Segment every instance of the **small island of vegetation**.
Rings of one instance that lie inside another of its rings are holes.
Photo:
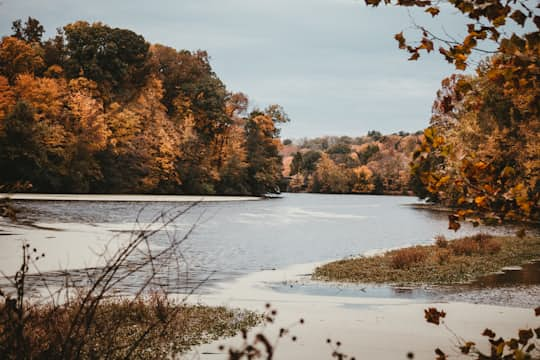
[[[540,259],[540,238],[532,236],[515,237],[511,236],[493,236],[485,234],[479,234],[454,240],[447,240],[442,236],[438,236],[434,245],[408,247],[387,252],[381,255],[369,257],[360,257],[332,262],[316,268],[312,278],[317,280],[368,283],[415,284],[423,284],[445,285],[471,282],[479,277],[500,271],[503,267],[512,266],[518,266],[526,262]]]

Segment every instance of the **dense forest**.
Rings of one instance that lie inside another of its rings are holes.
[[[3,37],[0,46],[0,182],[1,191],[20,191],[86,193],[262,194],[275,189],[281,178],[279,124],[290,120],[279,105],[272,105],[264,110],[250,109],[246,94],[229,92],[210,66],[208,54],[203,51],[192,52],[149,43],[141,36],[129,30],[110,27],[101,23],[74,22],[59,29],[54,37],[43,40],[44,29],[37,19],[29,18],[26,22],[14,21],[11,35]]]
[[[284,175],[288,180],[288,190],[296,192],[335,193],[392,194],[408,194],[410,190],[410,164],[414,152],[422,140],[422,132],[411,134],[401,132],[389,135],[383,135],[377,131],[369,131],[367,135],[353,138],[348,136],[335,137],[329,136],[312,139],[303,139],[293,142],[289,140],[284,140],[284,146],[282,151],[284,163]]]

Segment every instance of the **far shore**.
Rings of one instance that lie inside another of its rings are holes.
[[[219,202],[242,201],[254,201],[264,199],[264,197],[250,196],[237,196],[215,195],[148,195],[140,194],[136,195],[130,194],[51,194],[29,193],[0,193],[0,198],[9,198],[13,200],[57,201],[101,201],[124,202]]]

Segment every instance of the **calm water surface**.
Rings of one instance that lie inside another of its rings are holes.
[[[257,201],[218,203],[201,203],[151,239],[151,245],[157,248],[166,246],[172,236],[182,236],[196,223],[196,228],[180,248],[190,280],[197,281],[210,275],[210,284],[214,284],[251,272],[302,263],[325,261],[361,254],[375,250],[431,243],[435,235],[442,234],[450,238],[455,237],[456,233],[447,230],[447,218],[445,214],[416,209],[407,205],[418,203],[414,197],[298,194],[284,194],[282,198]],[[136,223],[147,224],[159,213],[180,210],[187,207],[188,203],[59,201],[21,201],[14,204],[24,209],[22,216],[24,220],[34,221],[41,226],[55,228],[67,224],[91,225],[97,233],[122,234],[136,227]],[[476,231],[511,232],[515,229],[474,229],[467,227],[456,234],[461,236]],[[3,242],[13,241],[13,236],[0,236],[0,251]]]

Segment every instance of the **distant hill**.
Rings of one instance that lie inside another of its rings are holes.
[[[409,164],[412,160],[413,152],[421,142],[423,135],[422,130],[413,134],[401,132],[384,136],[379,131],[370,131],[367,135],[353,138],[348,136],[327,136],[310,139],[290,140],[285,140],[281,152],[283,159],[283,175],[287,181],[287,190],[293,192],[334,193],[406,194],[412,193],[409,187],[410,175]]]

